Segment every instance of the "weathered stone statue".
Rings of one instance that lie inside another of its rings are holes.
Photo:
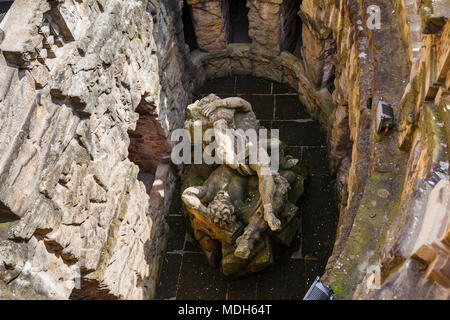
[[[274,175],[279,173],[266,174],[270,171],[270,163],[266,162],[259,162],[254,163],[248,162],[248,157],[241,159],[230,144],[229,137],[226,131],[229,129],[240,129],[244,131],[250,129],[259,130],[259,125],[250,103],[238,97],[222,99],[212,94],[207,97],[193,104],[188,107],[188,115],[190,119],[187,121],[185,126],[188,130],[201,120],[202,127],[209,128],[214,128],[215,140],[217,144],[216,153],[217,157],[233,169],[237,170],[244,175],[252,175],[257,174],[259,178],[259,190],[264,207],[264,218],[272,231],[276,231],[280,229],[280,221],[275,215],[273,207],[273,198],[275,191]],[[256,146],[259,157],[268,159],[269,157],[266,150],[260,146]],[[290,166],[294,166],[299,161],[296,159],[290,159],[283,165]],[[252,141],[246,141],[245,152],[247,156],[252,146],[248,145]],[[271,141],[265,143],[270,149]]]
[[[303,192],[303,183],[306,174],[296,159],[286,153],[280,142],[270,138],[262,145],[268,146],[267,150],[259,144],[256,147],[251,139],[245,139],[244,156],[240,155],[235,149],[227,130],[232,129],[245,131],[252,128],[257,132],[261,128],[249,102],[237,97],[222,99],[212,94],[188,106],[188,118],[184,125],[193,137],[196,126],[201,126],[202,132],[209,128],[214,130],[215,155],[223,164],[217,167],[205,165],[190,165],[184,174],[182,199],[187,211],[187,217],[195,238],[199,242],[211,265],[216,265],[222,254],[222,271],[227,275],[237,275],[264,268],[272,263],[271,245],[268,235],[278,238],[282,243],[289,245],[298,228],[297,208],[294,204]],[[257,150],[261,159],[269,159],[272,146],[276,146],[279,156],[280,170],[273,172],[270,161],[260,161],[253,163],[249,159],[250,150]],[[203,143],[203,149],[207,150],[213,142]]]

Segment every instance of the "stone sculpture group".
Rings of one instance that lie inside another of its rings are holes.
[[[299,160],[294,158],[282,142],[270,138],[262,145],[269,146],[268,151],[260,145],[256,146],[259,153],[263,153],[269,159],[270,146],[278,148],[280,169],[270,174],[270,163],[260,161],[253,163],[249,161],[248,152],[253,147],[250,140],[245,141],[246,157],[240,159],[230,144],[229,130],[244,130],[253,129],[257,132],[261,128],[250,103],[238,97],[222,99],[212,94],[188,106],[185,129],[192,134],[195,126],[201,124],[203,130],[214,129],[215,155],[221,159],[224,164],[218,165],[194,164],[187,166],[183,175],[182,198],[184,205],[184,214],[192,234],[206,256],[210,265],[215,266],[220,265],[225,276],[239,276],[247,273],[259,271],[273,264],[272,238],[289,247],[299,227],[300,221],[298,209],[295,204],[303,193],[306,170]],[[203,142],[203,150],[212,143]]]

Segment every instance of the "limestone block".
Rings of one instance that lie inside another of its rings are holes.
[[[412,63],[417,60],[420,54],[421,42],[421,20],[416,8],[415,7],[415,0],[405,0],[403,1],[397,1],[397,10],[403,23],[399,24],[402,29],[402,35],[404,40],[408,47],[408,51],[410,52],[410,62]]]
[[[7,286],[18,287],[22,290],[27,289],[37,295],[37,293],[46,292],[49,299],[67,299],[75,285],[79,272],[75,266],[70,266],[64,262],[62,258],[47,248],[42,238],[36,236],[29,240],[28,250],[22,252],[21,261],[16,261],[14,265],[20,272],[14,280]],[[0,251],[5,250],[5,244],[2,244]],[[14,253],[15,257],[20,251]]]
[[[302,70],[301,63],[297,57],[290,53],[286,51],[283,51],[280,56],[282,63],[284,74],[284,78],[283,80],[288,83],[293,88],[297,88],[298,86],[300,74],[302,73]]]
[[[329,157],[331,162],[331,167],[334,171],[338,168],[342,160],[346,158],[350,150],[351,150],[350,133],[348,118],[348,106],[337,106],[333,112],[332,123],[332,131],[330,141],[330,153]]]
[[[399,129],[398,144],[400,148],[407,150],[411,148],[413,136],[414,132],[417,127],[418,123],[418,105],[419,103],[418,98],[420,90],[420,77],[423,75],[419,75],[415,74],[417,75],[412,76],[410,81],[407,86],[404,93],[399,105],[400,114],[399,125]],[[412,72],[417,73],[417,70]]]
[[[246,75],[251,73],[252,69],[252,62],[250,58],[250,53],[251,45],[244,43],[239,44],[238,42],[234,44],[229,44],[227,49],[230,53],[230,60],[232,73],[235,74]]]
[[[450,181],[441,180],[433,189],[428,198],[425,214],[420,233],[414,246],[412,257],[427,263],[428,267],[427,277],[432,280],[437,282],[446,288],[450,288],[450,278],[448,257],[450,253],[449,239],[448,238],[450,223]]]
[[[450,1],[446,0],[420,0],[420,13],[422,21],[422,32],[426,34],[435,34],[440,32],[450,16]]]
[[[17,69],[11,66],[8,66],[7,61],[3,55],[0,55],[0,67],[4,71],[0,73],[0,102],[4,100],[9,90],[10,86],[10,85],[13,80],[14,75],[17,74]]]
[[[442,32],[441,38],[438,45],[439,45],[437,54],[438,58],[437,67],[437,81],[444,84],[448,81],[450,69],[450,22],[447,22]],[[446,87],[447,91],[449,89],[448,84]]]
[[[306,75],[314,85],[318,87],[322,82],[322,72],[323,62],[321,58],[321,53],[323,49],[323,43],[316,36],[307,26],[302,29],[302,40],[303,44],[302,51],[302,56],[306,62],[305,66]]]
[[[225,57],[212,57],[204,66],[207,79],[208,78],[217,78],[231,76],[232,74],[231,63],[229,58]]]
[[[54,21],[58,27],[58,33],[60,32],[64,37],[68,41],[72,41],[79,40],[89,27],[90,26],[90,22],[83,13],[81,9],[82,7],[83,0],[75,2],[68,0],[62,2],[57,5],[52,6],[52,9],[50,13]]]
[[[278,82],[282,82],[282,74],[283,74],[282,70],[281,63],[277,57],[269,57],[262,55],[252,55],[252,61],[253,66],[252,75],[256,77],[260,77],[273,80]]]
[[[225,28],[225,21],[222,10],[223,1],[219,0],[193,0],[187,2],[191,6],[193,23],[198,45],[201,50],[209,52],[213,52],[225,49],[227,44],[228,34]]]
[[[269,1],[247,0],[247,6],[249,9],[249,35],[252,40],[252,52],[258,54],[278,55],[280,52],[280,7],[281,1]]]
[[[5,37],[0,47],[1,50],[8,61],[14,64],[25,65],[36,58],[35,48],[42,42],[42,36],[37,33],[37,26],[39,26],[42,21],[44,12],[50,9],[48,2],[43,0],[36,1],[16,0],[12,5],[8,13],[7,19],[2,22]]]
[[[2,282],[8,283],[16,278],[20,274],[24,267],[26,262],[27,254],[27,247],[22,244],[12,243],[8,241],[0,241],[0,278]]]
[[[36,66],[31,70],[31,74],[35,82],[36,86],[36,87],[40,89],[45,87],[50,79],[48,69],[44,66]]]

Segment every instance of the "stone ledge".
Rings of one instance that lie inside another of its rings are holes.
[[[434,281],[447,288],[450,288],[450,217],[448,214],[450,211],[450,182],[442,179],[434,188],[429,195],[425,214],[420,233],[415,244],[412,257],[420,260],[426,263],[428,267],[427,272],[427,278]]]

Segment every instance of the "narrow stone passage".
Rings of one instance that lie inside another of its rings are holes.
[[[167,219],[170,229],[168,246],[157,291],[157,299],[302,299],[315,277],[322,274],[334,243],[338,217],[335,195],[335,180],[329,174],[327,154],[324,135],[318,123],[311,119],[304,106],[300,104],[296,91],[285,85],[249,76],[237,76],[226,78],[210,80],[198,91],[198,99],[212,92],[223,98],[231,96],[239,96],[250,102],[257,117],[267,129],[280,129],[280,140],[288,144],[294,155],[309,165],[309,177],[305,187],[305,193],[298,204],[302,219],[302,225],[290,249],[274,250],[277,254],[274,266],[259,273],[246,276],[233,280],[228,280],[223,277],[219,269],[209,267],[198,246],[186,232],[185,222],[181,212],[180,193],[175,194],[170,213]]]

